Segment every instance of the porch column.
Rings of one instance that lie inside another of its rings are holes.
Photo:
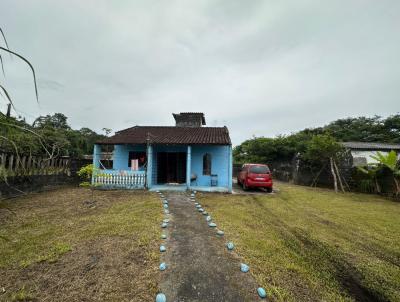
[[[93,155],[93,170],[95,170],[99,169],[100,166],[100,162],[99,162],[101,154],[101,150],[100,145],[96,144],[94,144]],[[92,173],[92,184],[94,180],[94,173]]]
[[[146,180],[147,188],[150,189],[152,185],[152,166],[153,152],[153,148],[150,144],[147,148],[147,165],[146,176]]]
[[[231,145],[227,148],[229,148],[229,160],[228,177],[228,188],[229,192],[232,192],[232,173],[233,168],[232,151],[232,147]]]
[[[187,155],[186,172],[186,184],[188,189],[190,189],[191,183],[191,146],[188,146],[187,149]]]

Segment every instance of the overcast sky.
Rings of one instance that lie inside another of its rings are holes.
[[[0,0],[0,26],[6,34],[10,48],[27,57],[37,69],[40,104],[36,103],[30,73],[26,66],[17,60],[4,55],[6,80],[0,74],[0,82],[6,84],[20,113],[30,120],[37,115],[61,112],[68,116],[70,124],[75,128],[88,127],[99,131],[105,126],[115,131],[135,125],[173,125],[172,112],[190,111],[205,112],[208,127],[228,125],[234,145],[252,136],[273,136],[325,124],[338,118],[363,115],[389,115],[400,111],[400,0],[350,0],[236,1],[232,0],[216,1],[157,1],[21,0]],[[4,113],[5,100],[1,100],[1,109]]]

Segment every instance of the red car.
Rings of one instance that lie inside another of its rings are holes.
[[[244,164],[241,171],[238,175],[237,180],[238,184],[242,186],[244,190],[251,188],[261,187],[266,189],[270,193],[273,189],[273,182],[271,176],[270,170],[268,166],[263,164]]]

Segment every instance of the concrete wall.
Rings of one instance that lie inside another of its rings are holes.
[[[351,154],[353,157],[353,165],[356,166],[370,164],[374,164],[379,162],[370,156],[377,156],[377,151],[356,150],[351,150]],[[386,155],[390,152],[384,151],[379,151],[382,155]],[[400,151],[397,156],[399,160],[400,158]]]
[[[62,186],[69,185],[76,185],[79,183],[79,179],[75,177],[68,176],[67,174],[62,174],[60,175],[38,175],[22,176],[8,177],[6,182],[0,180],[0,199],[14,197],[22,195],[33,192],[39,192],[49,190],[56,189]]]
[[[231,160],[231,146],[197,146],[193,145],[191,149],[191,173],[195,173],[197,176],[197,183],[193,181],[192,185],[203,186],[210,186],[211,176],[207,175],[203,175],[203,156],[207,153],[211,154],[211,174],[218,174],[218,187],[231,187],[231,173],[232,169]]]

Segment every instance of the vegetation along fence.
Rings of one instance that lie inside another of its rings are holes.
[[[29,155],[18,155],[10,153],[0,153],[0,166],[1,174],[6,177],[22,176],[37,175],[48,175],[69,174],[69,168],[70,158],[48,158],[40,157]]]

